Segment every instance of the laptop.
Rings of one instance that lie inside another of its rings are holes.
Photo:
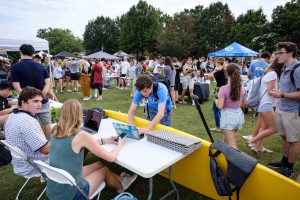
[[[125,133],[127,134],[127,138],[129,138],[139,140],[143,138],[143,136],[138,133],[138,130],[136,126],[134,126],[126,124],[121,123],[113,122],[113,125],[118,135],[123,134],[121,133]]]
[[[99,129],[102,117],[103,114],[100,112],[96,110],[88,109],[84,121],[83,127],[81,127],[81,130],[83,130],[91,134],[97,134]]]

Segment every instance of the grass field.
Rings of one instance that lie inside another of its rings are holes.
[[[75,98],[79,100],[84,108],[99,107],[106,109],[127,113],[131,102],[130,91],[113,88],[103,92],[103,101],[89,100],[91,101],[82,101],[82,94],[70,93],[58,94],[57,97],[61,103],[70,98]],[[191,105],[191,103],[188,99],[188,104],[184,105],[179,104],[173,112],[172,123],[172,127],[186,132],[204,139],[209,140],[203,124],[195,107]],[[273,151],[272,154],[261,153],[257,155],[253,154],[246,146],[240,136],[251,133],[253,127],[251,121],[250,114],[246,116],[246,123],[245,123],[242,130],[237,134],[238,148],[243,151],[256,158],[261,164],[265,165],[271,161],[276,161],[281,159],[281,144],[279,136],[275,134],[265,140],[265,146]],[[17,176],[13,173],[11,165],[8,165],[0,168],[0,189],[1,199],[15,199],[17,192],[23,183],[24,182],[24,178]],[[127,190],[140,199],[146,199],[148,192],[148,180],[139,177],[135,183]],[[19,199],[36,199],[39,194],[45,186],[45,184],[41,184],[37,178],[29,184],[21,195]],[[168,180],[158,175],[154,176],[154,190],[153,199],[157,199],[165,193],[169,187]],[[184,187],[177,185],[180,192],[181,199],[209,199],[209,198],[194,192]],[[204,102],[201,106],[207,122],[210,127],[214,127],[214,123],[212,109],[212,101]],[[106,187],[101,194],[100,199],[110,199],[117,195],[116,191]],[[112,163],[107,163],[115,172],[119,173],[125,170],[124,168]],[[89,154],[85,162],[87,164],[100,159],[93,155]],[[299,160],[295,164],[295,174],[300,174],[300,165]],[[137,111],[137,116],[144,118],[143,108],[139,107]],[[222,135],[219,133],[212,133],[215,140],[222,140]],[[175,199],[175,195],[168,198],[171,199]],[[297,175],[294,175],[293,179],[295,179]],[[43,199],[47,199],[45,195]]]

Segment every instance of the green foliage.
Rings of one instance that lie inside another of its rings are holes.
[[[84,41],[83,43],[86,51],[88,54],[93,53],[94,53],[101,50],[103,45],[104,52],[113,53],[117,51],[118,49],[117,39],[119,34],[119,29],[118,27],[119,19],[113,20],[108,17],[106,17],[100,16],[102,17],[98,17],[94,20],[90,20],[86,26],[85,29],[84,36],[83,34]]]
[[[58,122],[60,115],[60,109],[52,107],[51,110],[51,116],[52,122],[56,123],[57,122]]]
[[[156,44],[161,33],[162,29],[162,22],[160,19],[160,11],[149,5],[144,1],[140,0],[136,6],[132,6],[129,11],[125,14],[121,16],[120,23],[120,29],[119,44],[121,48],[128,52],[144,53],[146,51],[152,52],[156,50]]]
[[[283,6],[277,6],[273,11],[272,15],[271,30],[274,34],[276,42],[277,41],[288,41],[296,43],[300,48],[300,0],[291,0],[291,1],[287,3]]]
[[[274,41],[270,41],[274,37],[270,37],[270,25],[266,18],[266,16],[263,12],[262,8],[255,10],[250,9],[245,13],[247,14],[243,14],[238,17],[234,23],[232,29],[232,33],[231,33],[236,42],[240,43],[252,49],[258,50],[263,49],[267,49],[271,42],[271,46],[273,42]]]
[[[38,37],[48,40],[49,44],[50,52],[52,54],[56,54],[63,50],[66,50],[70,52],[83,52],[82,41],[79,37],[75,37],[72,32],[68,29],[52,28],[49,27],[48,29],[39,29],[37,33],[37,37]]]
[[[159,42],[158,47],[161,53],[165,55],[174,56],[180,58],[184,58],[190,55],[195,48],[196,40],[195,30],[194,29],[196,22],[195,18],[189,14],[185,12],[180,12],[182,13],[175,14],[174,17],[168,19],[166,22],[163,33],[160,38]]]
[[[196,28],[197,47],[197,51],[199,51],[201,55],[207,55],[209,52],[218,50],[229,44],[233,41],[230,36],[232,25],[234,21],[234,18],[227,4],[224,4],[221,2],[210,4],[210,6],[202,11],[199,7],[195,15],[197,17]]]

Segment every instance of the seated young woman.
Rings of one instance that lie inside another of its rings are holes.
[[[50,150],[50,165],[64,170],[70,173],[75,179],[80,188],[89,196],[94,193],[104,180],[108,186],[116,189],[118,193],[120,193],[127,189],[136,179],[137,175],[130,176],[124,172],[121,173],[121,176],[117,175],[99,161],[89,165],[83,166],[84,148],[86,148],[95,155],[110,162],[114,162],[119,154],[124,140],[120,138],[118,142],[114,142],[115,136],[98,140],[92,137],[89,133],[79,130],[81,129],[83,118],[81,103],[74,99],[69,99],[64,104],[61,110],[60,119],[51,136],[50,143],[51,141]],[[48,179],[46,192],[49,199],[85,199],[84,197],[76,188],[66,184],[60,184]],[[100,146],[103,144],[111,144],[116,143],[116,146],[110,153]]]

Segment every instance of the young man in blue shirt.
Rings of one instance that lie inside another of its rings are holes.
[[[171,126],[171,121],[172,103],[167,87],[162,83],[158,83],[157,94],[158,100],[155,96],[153,90],[153,84],[152,80],[149,76],[143,75],[137,79],[135,86],[136,86],[136,91],[128,113],[128,124],[133,125],[135,111],[141,99],[145,98],[148,103],[145,107],[147,116],[147,119],[152,121],[146,127],[139,129],[139,134],[147,134],[156,124],[160,123],[167,126]]]
[[[271,56],[269,52],[265,51],[263,52],[262,52],[260,57],[259,59],[252,62],[249,69],[247,76],[248,76],[249,80],[253,80],[252,79],[261,77],[264,73],[264,71],[269,65],[268,63]]]

